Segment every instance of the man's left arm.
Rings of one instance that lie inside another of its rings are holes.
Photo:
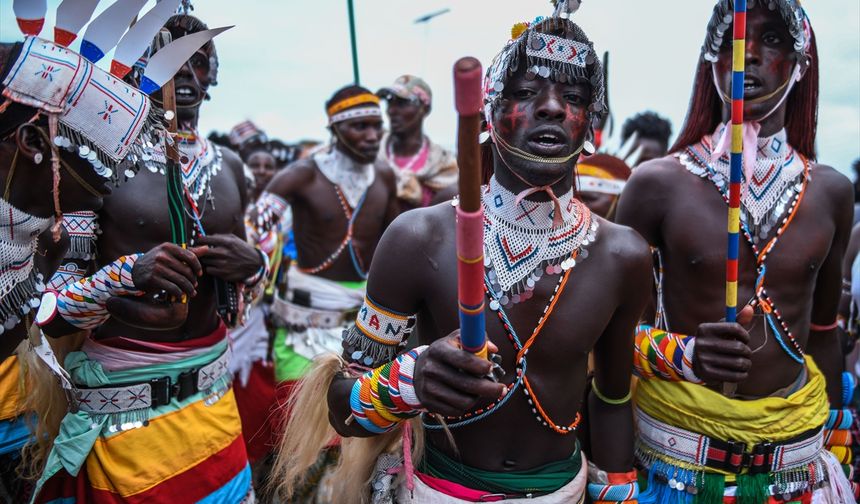
[[[835,173],[828,173],[832,187],[829,192],[833,206],[832,215],[835,225],[835,233],[827,256],[819,271],[813,295],[810,330],[807,351],[814,359],[826,378],[828,396],[833,407],[841,407],[841,374],[844,369],[844,357],[835,322],[836,322],[841,292],[843,257],[847,248],[851,232],[853,211],[853,195],[849,181],[844,176]]]
[[[593,462],[601,469],[610,473],[628,473],[633,467],[634,426],[630,398],[633,355],[633,344],[634,330],[645,308],[651,292],[651,256],[646,242],[632,230],[625,229],[629,242],[626,247],[623,286],[618,289],[618,308],[594,348],[594,377],[592,389],[588,399],[591,446],[600,447],[592,452]]]

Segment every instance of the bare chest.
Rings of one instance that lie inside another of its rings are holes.
[[[166,178],[160,174],[141,171],[138,176],[117,188],[111,196],[105,199],[105,204],[98,217],[102,234],[99,240],[100,256],[105,257],[115,257],[119,255],[147,250],[158,244],[171,240],[171,225],[169,217]],[[244,212],[240,191],[231,172],[225,167],[210,180],[210,190],[195,201],[196,211],[188,197],[184,198],[184,221],[189,237],[195,228],[201,225],[206,234],[233,233],[243,221]]]

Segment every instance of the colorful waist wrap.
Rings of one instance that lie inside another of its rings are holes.
[[[795,393],[786,398],[770,397],[747,401],[730,399],[703,386],[684,382],[671,382],[657,379],[640,381],[636,390],[636,405],[639,410],[659,422],[718,440],[744,443],[749,452],[757,445],[769,442],[778,443],[791,440],[822,426],[828,418],[829,410],[824,378],[812,359],[806,357],[809,381]],[[683,462],[646,444],[641,439],[637,444],[637,459],[639,464],[649,471],[648,489],[642,492],[639,499],[641,503],[686,502],[707,503],[722,503],[725,496],[732,495],[740,502],[757,503],[767,502],[773,492],[783,492],[781,476],[774,473],[729,475],[728,473]],[[822,481],[823,474],[808,475],[814,464],[820,470],[829,465],[828,453],[822,451],[820,463],[801,466],[795,469],[792,490],[784,493],[794,494],[808,481]],[[655,479],[655,474],[669,477],[668,482]],[[668,443],[674,447],[673,440],[669,438]],[[730,489],[725,483],[734,484]]]
[[[190,502],[239,503],[251,494],[251,477],[234,396],[230,388],[231,375],[226,373],[209,388],[180,401],[174,395],[167,404],[155,408],[104,415],[79,411],[65,415],[37,487],[36,502],[77,502]],[[227,341],[223,337],[219,342],[181,360],[153,364],[110,372],[82,351],[70,353],[64,364],[76,385],[84,387],[105,387],[139,383],[167,376],[175,383],[180,373],[198,369],[214,361],[227,350]],[[138,427],[126,430],[129,425]]]
[[[572,481],[582,469],[582,456],[578,444],[573,454],[566,460],[550,463],[527,471],[493,472],[470,467],[452,459],[428,443],[423,461],[418,467],[419,471],[433,477],[469,488],[486,492],[520,496],[530,494],[534,496],[553,493]]]
[[[273,347],[273,358],[275,369],[276,380],[280,382],[297,380],[304,376],[312,358],[326,351],[336,351],[340,355],[343,330],[355,321],[349,319],[344,326],[331,328],[317,328],[309,327],[303,331],[280,330],[276,332]],[[311,308],[335,311],[346,311],[357,310],[362,304],[367,281],[333,281],[298,272],[295,268],[291,268],[289,288],[305,290],[310,293]]]

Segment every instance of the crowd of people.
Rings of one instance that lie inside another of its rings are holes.
[[[58,10],[53,42],[43,36],[45,3],[23,0],[13,6],[25,40],[0,45],[0,221],[0,501],[16,503],[150,502],[443,503],[479,502],[704,504],[851,503],[860,498],[860,420],[856,419],[860,307],[860,226],[854,217],[858,191],[843,174],[816,161],[819,60],[812,23],[797,0],[747,0],[743,124],[733,127],[733,0],[716,0],[696,70],[687,117],[673,144],[671,123],[650,110],[624,121],[616,143],[608,142],[606,74],[594,44],[575,21],[579,0],[556,0],[550,15],[517,24],[484,75],[481,144],[480,236],[463,235],[457,219],[475,218],[460,207],[459,167],[452,139],[430,139],[423,126],[434,105],[432,89],[422,78],[405,74],[378,91],[347,84],[322,105],[331,135],[328,141],[289,143],[271,137],[250,120],[204,138],[198,131],[200,115],[220,103],[206,103],[220,71],[212,28],[167,0],[144,15],[107,10],[83,33],[80,54],[69,47],[96,7]],[[483,259],[487,356],[463,348],[462,242],[478,243]],[[743,136],[738,278],[726,278],[726,221],[731,205],[731,137]],[[739,299],[737,321],[726,321],[727,281]],[[95,64],[117,44],[109,73]]]

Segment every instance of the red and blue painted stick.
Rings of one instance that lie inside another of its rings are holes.
[[[481,159],[478,138],[480,131],[480,115],[482,107],[482,92],[481,87],[483,74],[480,62],[474,58],[461,58],[454,67],[455,102],[458,115],[459,204],[456,210],[456,247],[458,258],[458,301],[461,345],[463,349],[487,359],[487,344],[485,331],[484,298],[483,213],[481,201]]]
[[[740,235],[740,213],[741,183],[743,168],[743,138],[745,59],[746,16],[747,12],[746,0],[734,0],[732,84],[731,95],[732,97],[730,171],[728,224],[728,239],[726,273],[726,321],[735,322],[737,318],[738,274],[738,263]]]

